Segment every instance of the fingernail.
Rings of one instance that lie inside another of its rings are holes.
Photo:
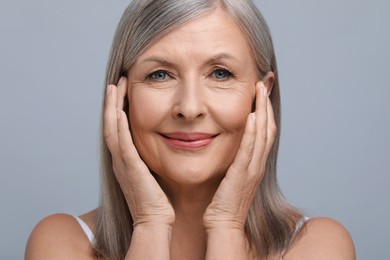
[[[266,97],[268,96],[268,92],[267,88],[263,85],[263,96]]]
[[[117,119],[119,120],[120,119],[122,114],[121,111],[122,110],[117,110]]]
[[[252,113],[251,114],[251,119],[254,124],[256,121],[256,113],[254,112]]]
[[[109,95],[110,94],[112,90],[112,86],[110,85],[108,85],[106,89],[106,94]]]
[[[260,80],[256,85],[256,90],[258,90],[262,88],[263,84]]]
[[[121,77],[120,78],[118,82],[118,85],[122,84],[123,80],[124,82],[124,77],[123,76]]]

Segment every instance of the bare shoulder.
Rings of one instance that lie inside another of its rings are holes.
[[[283,259],[290,260],[300,259],[301,260],[308,259],[329,260],[327,259],[338,260],[352,260],[356,259],[354,245],[351,236],[344,226],[335,220],[328,218],[312,218],[307,223],[295,243],[287,253]]]
[[[76,219],[73,216],[65,214],[55,214],[47,217],[42,220],[36,225],[31,234],[28,241],[25,254],[25,260],[46,259],[96,259],[96,256],[88,239],[84,233]]]

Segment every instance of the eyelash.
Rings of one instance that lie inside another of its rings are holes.
[[[226,68],[222,67],[216,67],[212,69],[211,75],[212,77],[219,81],[223,81],[235,76],[234,72]],[[145,78],[150,80],[157,81],[165,81],[166,79],[166,77],[171,78],[172,76],[168,71],[161,69],[157,70],[152,72],[153,73],[146,74]],[[226,77],[222,79],[218,79],[215,75],[215,73],[218,71],[224,71],[222,72],[226,73]],[[155,78],[156,75],[160,73],[164,73],[165,75],[164,79],[162,79],[160,80]]]
[[[235,77],[235,74],[230,70],[226,68],[222,67],[215,67],[212,72],[213,73],[211,73],[213,77],[217,79],[219,81],[223,81],[228,79],[232,77]],[[220,79],[216,78],[214,74],[218,71],[222,71],[226,73],[227,73],[226,78],[222,79]]]
[[[155,81],[163,81],[167,78],[165,77],[171,77],[171,75],[168,71],[160,69],[160,70],[153,71],[152,73],[147,74],[145,78],[148,79]],[[155,76],[160,73],[164,73],[165,75],[164,79],[160,80],[156,79]]]

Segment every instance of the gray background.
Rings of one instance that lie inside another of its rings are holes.
[[[271,1],[259,0],[258,3],[271,28],[278,58],[282,90],[283,122],[279,169],[279,179],[286,196],[310,215],[330,216],[339,220],[348,228],[354,239],[359,259],[390,259],[389,238],[390,231],[389,184],[390,110],[388,77],[390,54],[389,48],[390,2],[383,0],[337,0],[317,1],[307,0]],[[27,238],[35,224],[46,215],[58,212],[80,214],[96,207],[98,200],[98,130],[105,66],[114,30],[128,1],[89,0],[81,1],[25,0],[11,1],[0,2],[0,63],[1,83],[0,106],[0,206],[0,259],[22,259]]]

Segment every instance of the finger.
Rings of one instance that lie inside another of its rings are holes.
[[[256,114],[254,113],[249,114],[246,122],[245,131],[242,138],[240,145],[235,158],[231,166],[232,170],[238,172],[243,172],[247,170],[252,159],[253,155],[256,138]]]
[[[271,102],[269,98],[267,98],[267,116],[268,120],[267,125],[267,137],[266,152],[265,156],[268,157],[268,155],[272,147],[276,137],[277,132],[277,128],[275,120],[272,106]]]
[[[117,109],[122,110],[123,110],[124,99],[125,99],[127,91],[127,78],[123,76],[119,79],[119,81],[117,85],[118,89],[117,102]]]
[[[257,120],[256,121],[256,140],[254,150],[254,157],[252,161],[254,165],[259,165],[263,156],[267,142],[267,125],[268,121],[267,106],[267,90],[263,82],[259,82],[257,85],[256,102],[256,112],[255,110]]]
[[[132,164],[133,166],[137,166],[137,162],[138,163],[138,167],[142,165],[143,166],[145,165],[141,159],[134,145],[129,128],[127,117],[124,111],[120,110],[118,110],[117,125],[118,131],[118,135],[119,149],[122,157],[125,163],[128,165]]]
[[[103,119],[103,133],[105,141],[109,149],[113,156],[118,153],[119,149],[118,145],[117,126],[117,108],[116,110],[117,104],[117,89],[115,85],[108,85],[107,87],[105,101]]]

